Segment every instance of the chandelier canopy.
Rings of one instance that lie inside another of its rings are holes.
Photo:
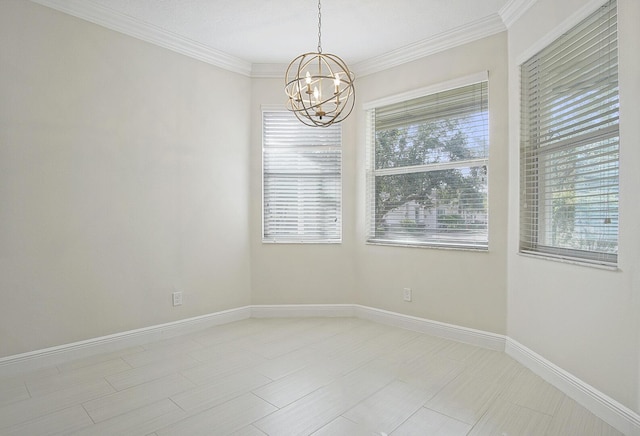
[[[285,77],[285,89],[288,99],[286,107],[295,114],[298,119],[305,124],[311,126],[326,127],[342,121],[347,118],[353,109],[355,101],[354,75],[341,58],[335,55],[322,53],[321,40],[321,4],[318,0],[318,43],[317,52],[309,52],[296,57],[288,66]]]

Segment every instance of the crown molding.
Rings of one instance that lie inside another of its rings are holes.
[[[251,63],[174,33],[103,6],[90,0],[30,0],[33,2],[59,11],[127,35],[159,46],[221,68],[247,76],[251,76]]]
[[[286,69],[285,64],[254,64],[203,44],[106,7],[91,0],[29,0],[36,3],[133,37],[168,49],[226,70],[254,78],[278,78],[283,76]],[[479,39],[504,31],[537,0],[511,0],[498,13],[442,33],[430,38],[413,43],[393,51],[354,64],[353,69],[357,76],[361,77],[394,67]]]
[[[430,55],[468,43],[486,37],[505,31],[506,27],[498,14],[494,14],[487,17],[453,29],[430,38],[410,44],[399,49],[360,62],[352,65],[357,77],[365,76],[407,63]]]
[[[252,78],[284,78],[287,68],[287,64],[277,64],[257,63],[252,64],[251,75]]]
[[[511,0],[501,8],[498,13],[507,28],[510,28],[514,22],[518,20],[537,0]]]

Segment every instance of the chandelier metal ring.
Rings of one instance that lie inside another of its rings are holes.
[[[321,5],[318,1],[318,51],[303,54],[295,58],[288,66],[285,76],[285,89],[288,99],[286,106],[288,110],[292,111],[300,121],[307,125],[312,126],[326,127],[342,121],[350,115],[355,104],[354,75],[343,60],[336,55],[322,53],[321,40]]]

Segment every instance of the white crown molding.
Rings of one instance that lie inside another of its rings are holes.
[[[583,381],[511,338],[507,337],[505,350],[507,354],[573,399],[600,418],[614,427],[625,435],[640,435],[640,415]]]
[[[511,0],[501,8],[498,12],[503,22],[507,28],[510,28],[514,22],[518,20],[537,0]]]
[[[285,72],[286,74],[287,64],[256,64],[252,64],[251,75],[252,78],[278,78],[284,80]]]
[[[388,53],[365,60],[353,65],[353,70],[356,74],[356,78],[361,77],[385,70],[449,49],[486,37],[505,31],[506,27],[497,13],[487,17],[418,42],[406,46]]]
[[[251,63],[174,33],[103,6],[90,0],[30,0],[33,2],[68,14],[107,28],[162,47],[218,67],[247,76],[251,75]]]
[[[249,318],[252,314],[249,306],[237,308],[153,326],[90,339],[6,357],[0,359],[0,378],[37,370],[70,361],[122,349],[146,344],[197,331],[218,325],[225,324]]]
[[[104,27],[162,47],[224,69],[254,78],[282,78],[286,70],[286,64],[254,64],[179,35],[104,6],[90,0],[30,0],[33,2],[85,20]],[[371,58],[353,65],[353,71],[360,77],[384,70],[506,30],[503,20],[497,13],[487,17],[382,55]],[[511,0],[515,2],[536,0]]]

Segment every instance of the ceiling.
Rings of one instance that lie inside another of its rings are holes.
[[[31,0],[99,24],[178,51],[191,51],[193,57],[217,59],[222,67],[249,74],[267,65],[286,65],[299,54],[317,51],[318,39],[318,0]],[[350,65],[360,65],[364,71],[372,66],[367,63],[378,63],[382,60],[400,63],[413,56],[420,56],[443,45],[453,45],[501,31],[506,29],[507,20],[526,4],[530,6],[533,0],[322,0],[322,48],[324,53],[333,53],[341,57]]]

